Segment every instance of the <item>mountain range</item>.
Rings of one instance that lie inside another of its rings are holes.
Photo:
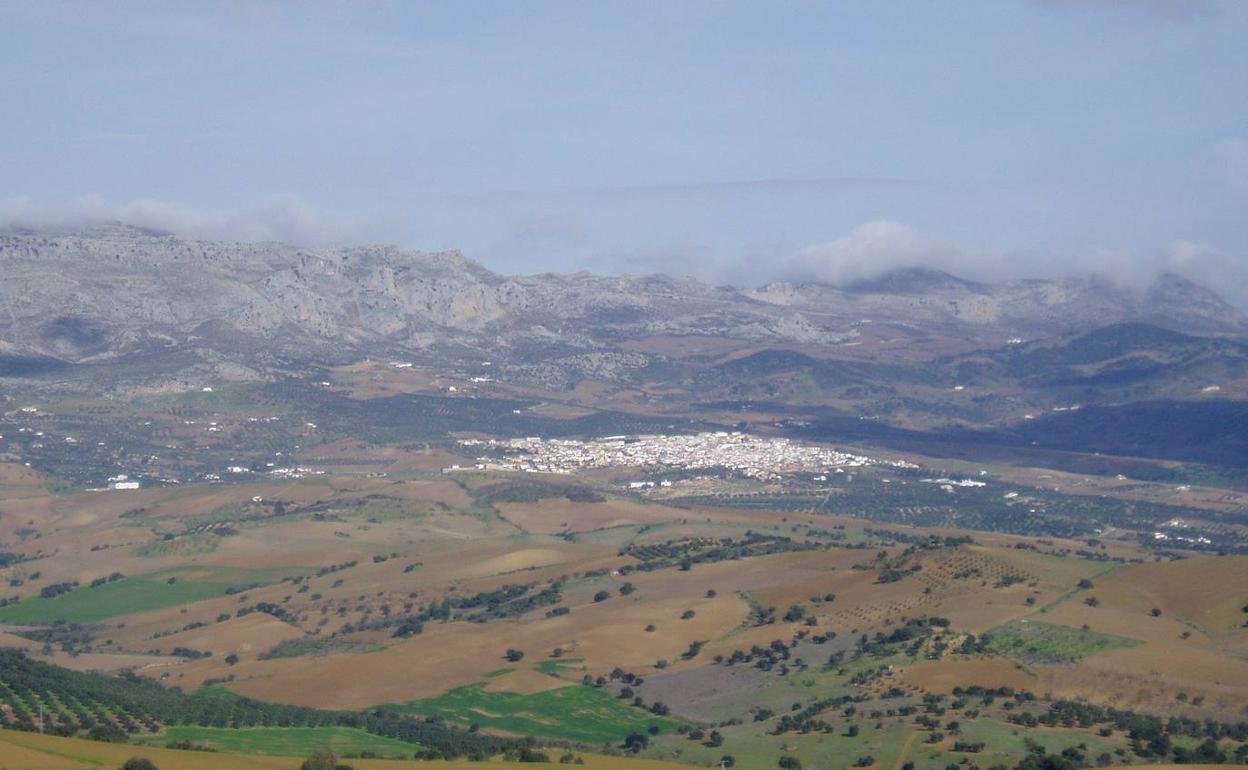
[[[1188,335],[1235,337],[1248,333],[1248,319],[1214,292],[1170,273],[1139,289],[1096,276],[983,284],[925,268],[900,269],[850,285],[772,283],[755,288],[737,288],[660,275],[607,277],[587,273],[499,276],[457,252],[417,252],[384,245],[322,250],[277,243],[234,243],[193,240],[121,225],[108,225],[72,232],[3,231],[0,237],[0,352],[13,359],[97,362],[151,351],[196,351],[204,356],[253,363],[269,358],[338,363],[366,356],[405,356],[447,362],[491,359],[547,384],[569,384],[581,375],[642,368],[647,355],[636,341],[664,337],[702,337],[756,345],[811,346],[848,358],[964,352],[1128,322],[1147,324]]]

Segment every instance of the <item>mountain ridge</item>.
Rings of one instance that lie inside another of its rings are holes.
[[[936,334],[965,338],[971,347],[1002,343],[1008,338],[1050,336],[1117,323],[1141,322],[1196,336],[1248,335],[1248,319],[1214,292],[1175,275],[1165,274],[1144,291],[1117,287],[1100,278],[1031,279],[993,284],[976,282],[926,268],[907,268],[844,288],[821,284],[774,283],[754,288],[725,287],[668,275],[608,276],[586,273],[511,276],[495,273],[457,251],[423,252],[382,245],[312,249],[275,242],[243,243],[198,240],[114,225],[81,232],[0,231],[0,264],[6,279],[0,289],[0,353],[85,362],[156,348],[201,346],[228,353],[234,348],[260,348],[313,359],[455,350],[528,360],[590,354],[621,355],[621,342],[660,335],[722,337],[769,344],[849,345],[870,323],[894,326],[917,335]]]

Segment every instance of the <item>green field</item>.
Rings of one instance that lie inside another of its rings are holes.
[[[562,658],[541,661],[534,668],[540,672],[557,678],[561,673],[567,673],[571,674],[585,670],[584,666],[579,664],[585,663],[583,658]]]
[[[217,535],[206,532],[180,536],[169,540],[159,539],[153,541],[140,547],[136,550],[137,555],[150,558],[155,558],[173,556],[184,556],[215,552],[223,538]]]
[[[1114,649],[1132,647],[1142,643],[1138,640],[1087,630],[1024,619],[1009,622],[988,632],[988,650],[1033,663],[1062,663],[1075,662],[1090,655]]]
[[[186,741],[220,751],[255,754],[303,756],[318,748],[330,747],[339,755],[357,754],[366,751],[393,758],[410,758],[418,746],[394,739],[371,734],[359,728],[343,727],[285,727],[217,728],[192,726],[170,726],[161,735],[144,737],[141,742],[161,746],[176,741]]]
[[[878,729],[865,724],[859,736],[847,737],[842,729],[828,735],[818,732],[807,734],[790,733],[777,737],[766,733],[771,724],[747,724],[717,728],[724,738],[723,746],[708,747],[703,740],[692,740],[682,735],[669,735],[652,742],[651,747],[642,755],[651,758],[672,760],[703,767],[716,766],[722,756],[731,755],[742,770],[768,770],[776,768],[780,756],[791,756],[800,760],[803,768],[811,770],[852,770],[853,763],[862,756],[872,756],[876,759],[875,770],[892,770],[913,730],[908,724],[889,723]]]
[[[963,719],[961,733],[956,738],[969,743],[986,743],[984,750],[978,753],[956,752],[949,748],[935,747],[916,741],[906,759],[915,762],[917,770],[942,770],[950,764],[969,758],[982,767],[1004,764],[1013,767],[1028,755],[1025,739],[1043,746],[1047,752],[1056,754],[1067,748],[1084,745],[1083,752],[1090,762],[1103,753],[1112,753],[1122,742],[1097,735],[1093,731],[1063,728],[1026,729],[995,719],[978,719],[968,721]],[[954,740],[952,735],[946,745]]]
[[[271,583],[279,579],[284,572],[277,570],[250,570],[207,567],[178,567],[132,577],[128,577],[97,587],[82,586],[52,599],[32,598],[0,609],[0,621],[17,624],[42,624],[60,620],[83,623],[95,622],[132,613],[192,603],[224,595],[232,587]]]
[[[1051,753],[1082,744],[1089,761],[1118,747],[1113,738],[1103,738],[1085,730],[1060,728],[1026,729],[995,719],[961,720],[962,730],[936,745],[924,743],[929,731],[916,729],[908,719],[857,720],[861,730],[858,736],[847,736],[844,727],[851,722],[832,718],[840,723],[832,733],[770,735],[771,723],[737,725],[718,728],[723,737],[722,746],[707,746],[705,740],[693,740],[677,734],[666,735],[653,743],[643,756],[679,761],[697,765],[714,765],[724,754],[733,756],[739,768],[775,768],[780,755],[799,758],[804,767],[831,770],[852,770],[853,763],[865,756],[875,757],[875,770],[890,770],[907,761],[913,762],[918,770],[943,770],[968,758],[981,768],[996,765],[1014,766],[1028,754],[1024,738],[1038,743]],[[953,751],[951,745],[956,740],[987,743],[985,749],[978,753]]]
[[[657,717],[618,698],[604,690],[578,685],[558,688],[539,693],[486,692],[482,683],[454,689],[438,697],[390,707],[404,712],[425,715],[440,715],[451,722],[466,725],[477,724],[484,728],[516,734],[568,740],[594,745],[620,743],[629,733],[646,731],[649,726],[657,724],[662,732],[674,731],[680,723],[675,719]]]

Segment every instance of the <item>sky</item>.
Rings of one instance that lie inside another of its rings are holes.
[[[1212,0],[863,0],[851,2],[550,1],[346,2],[15,2],[0,3],[0,223],[34,226],[117,220],[194,237],[288,241],[310,246],[394,243],[421,250],[457,249],[498,272],[666,272],[744,286],[778,280],[843,282],[900,266],[925,265],[984,280],[1097,272],[1124,282],[1142,282],[1168,269],[1209,284],[1248,309],[1248,1]]]

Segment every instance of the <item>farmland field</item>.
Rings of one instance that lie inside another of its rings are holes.
[[[60,620],[69,622],[88,623],[119,616],[180,605],[185,605],[224,595],[230,590],[269,583],[280,578],[283,573],[277,570],[176,567],[134,577],[127,577],[95,587],[82,586],[54,598],[37,598],[0,608],[0,621],[18,624],[41,624]]]
[[[481,684],[454,689],[438,698],[415,701],[395,708],[416,714],[437,715],[464,725],[475,724],[520,735],[524,734],[563,739],[593,745],[611,744],[620,741],[631,732],[642,732],[655,725],[662,732],[672,732],[679,724],[676,720],[654,716],[599,689],[575,685],[529,694],[487,691]]]
[[[1037,663],[1072,663],[1090,655],[1115,649],[1132,647],[1142,643],[1138,640],[1031,620],[1024,619],[1004,625],[987,633],[990,639],[988,646],[992,651]]]
[[[129,758],[137,756],[148,758],[163,770],[298,770],[298,759],[274,754],[186,751],[155,747],[119,744],[0,729],[0,765],[10,770],[114,770]],[[676,770],[682,765],[642,758],[607,756],[578,752],[576,756],[581,759],[586,770]],[[349,763],[360,770],[455,770],[467,766],[462,762],[420,760],[364,759],[352,758]],[[303,753],[311,752],[316,746],[305,746]]]
[[[268,727],[218,728],[194,726],[169,726],[159,735],[145,737],[142,742],[161,747],[171,742],[186,742],[220,751],[244,754],[265,754],[295,756],[306,756],[312,748],[327,747],[342,755],[372,752],[381,757],[398,758],[410,758],[417,745],[371,734],[358,728],[340,727]]]

